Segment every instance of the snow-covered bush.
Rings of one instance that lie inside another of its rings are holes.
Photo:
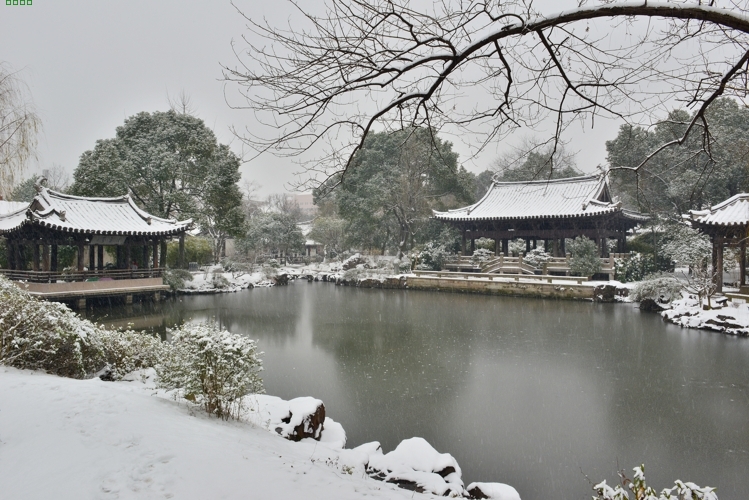
[[[523,258],[523,262],[529,265],[539,269],[547,262],[552,258],[551,254],[547,253],[543,248],[536,248],[527,253],[525,257]]]
[[[569,243],[568,250],[571,255],[569,263],[572,274],[582,276],[591,276],[601,271],[601,261],[599,257],[598,250],[596,243],[585,236],[581,236],[576,238]]]
[[[441,270],[447,258],[452,253],[447,250],[445,246],[433,242],[429,242],[419,251],[412,253],[412,259],[413,267],[418,270]]]
[[[495,257],[493,252],[484,248],[478,248],[473,252],[472,259],[472,263],[475,265],[480,265],[486,262]]]
[[[508,243],[508,250],[511,255],[516,257],[521,255],[525,252],[526,248],[526,244],[525,240],[518,238],[519,239],[510,240]]]
[[[100,329],[100,347],[105,366],[103,370],[106,374],[106,380],[119,380],[129,373],[138,370],[157,366],[168,352],[170,344],[162,342],[160,338],[147,333],[130,330],[108,330]]]
[[[695,266],[711,256],[712,249],[712,245],[708,236],[684,224],[679,223],[669,226],[664,237],[668,240],[662,247],[662,253],[680,266]]]
[[[0,275],[0,363],[18,368],[43,370],[57,375],[76,378],[82,378],[97,371],[103,366],[100,342],[100,328],[90,322],[80,318],[63,304],[38,300],[18,288],[4,277]]]
[[[480,249],[484,249],[488,250],[493,253],[495,252],[495,240],[488,238],[481,237],[483,238],[478,238],[475,242],[476,248]]]
[[[213,288],[218,289],[222,289],[227,288],[230,284],[229,280],[221,274],[214,273],[212,276],[212,284]]]
[[[175,394],[203,406],[207,412],[223,419],[237,418],[242,408],[242,397],[250,393],[263,393],[262,381],[259,375],[262,365],[255,341],[241,335],[231,333],[222,329],[214,323],[188,324],[171,331],[172,337],[171,346],[163,362],[156,367],[159,376],[158,383],[159,387],[169,390],[176,390]]]
[[[121,331],[111,331],[81,318],[63,304],[38,300],[0,275],[0,363],[18,368],[42,370],[61,376],[79,378],[90,376],[106,367],[109,378],[116,380],[133,370],[154,366],[162,356],[164,346],[159,339],[150,335],[129,330]]]
[[[615,278],[622,282],[631,282],[640,281],[650,274],[657,272],[657,267],[653,255],[635,252],[631,252],[628,258],[619,258],[615,259]]]
[[[662,304],[666,304],[681,297],[681,292],[684,287],[684,284],[671,275],[665,274],[657,274],[648,276],[642,281],[636,284],[629,294],[633,301],[640,302],[646,299],[650,299]]]
[[[164,284],[168,285],[172,291],[174,291],[185,288],[185,281],[193,281],[193,276],[189,271],[182,269],[170,269],[168,268],[164,270],[163,278]]]
[[[393,266],[393,272],[396,274],[400,274],[409,273],[411,270],[411,263],[409,259],[404,259],[402,260],[394,260],[392,264]]]
[[[593,500],[630,500],[630,491],[633,495],[632,500],[719,500],[713,487],[701,487],[691,482],[675,481],[674,487],[664,489],[658,494],[655,489],[646,484],[644,473],[644,465],[634,468],[634,478],[630,480],[620,473],[622,484],[615,487],[608,486],[605,480],[593,487],[597,495]]]

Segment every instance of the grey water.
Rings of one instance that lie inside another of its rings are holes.
[[[386,453],[407,437],[424,436],[438,451],[452,453],[462,468],[464,482],[505,482],[515,487],[523,499],[590,499],[593,485],[603,479],[616,484],[618,469],[632,476],[632,468],[644,462],[647,481],[659,491],[677,479],[717,487],[720,500],[749,498],[749,340],[713,332],[683,329],[664,323],[658,315],[642,313],[629,304],[600,304],[414,291],[360,289],[300,281],[285,287],[261,288],[223,295],[185,296],[153,306],[118,307],[98,310],[99,321],[159,329],[186,321],[218,320],[226,329],[258,339],[264,362],[263,377],[267,393],[287,399],[309,395],[324,400],[327,415],[345,426],[349,447],[378,440]]]

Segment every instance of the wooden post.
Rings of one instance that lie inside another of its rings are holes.
[[[560,257],[565,257],[566,255],[566,240],[565,238],[561,238],[560,241]]]
[[[740,247],[740,286],[744,286],[746,283],[746,241],[742,240]]]
[[[16,265],[15,269],[20,270],[24,270],[25,264],[22,253],[22,246],[20,243],[14,244],[15,264]]]
[[[11,270],[15,270],[16,268],[15,244],[9,240],[7,241],[8,261],[8,268]]]
[[[165,238],[161,238],[160,243],[160,250],[159,267],[164,268],[166,267],[167,249],[167,243]]]
[[[507,239],[503,239],[502,242],[502,252],[504,256],[508,256],[509,252],[509,240]]]
[[[530,238],[526,238],[526,253],[529,253],[531,249],[531,242]]]
[[[716,280],[717,286],[716,291],[720,293],[723,291],[723,245],[724,243],[722,238],[719,238],[717,248],[717,259],[715,271],[716,271]]]
[[[103,270],[104,266],[104,246],[102,245],[98,245],[97,248],[97,268],[99,271]]]
[[[35,271],[39,271],[40,269],[40,258],[39,245],[37,242],[33,242],[33,255],[32,270]]]
[[[467,245],[466,236],[466,232],[465,228],[462,232],[462,252],[464,256],[467,255]]]
[[[475,251],[475,239],[473,238],[472,237],[470,241],[471,243],[471,254],[472,256]]]
[[[89,266],[88,267],[89,271],[93,271],[96,269],[95,254],[96,254],[95,249],[95,245],[88,245]]]
[[[144,269],[148,269],[149,259],[149,254],[148,245],[144,244],[142,248],[142,264]]]
[[[79,272],[83,272],[84,268],[84,246],[83,244],[80,240],[77,246],[78,248],[77,253],[77,269]]]
[[[559,255],[559,240],[555,238],[552,242],[552,253],[553,257],[558,257]]]
[[[43,271],[50,271],[50,245],[44,243],[42,246],[42,263],[41,261]]]
[[[186,266],[185,265],[185,234],[184,232],[179,235],[179,246],[178,267],[183,270]]]
[[[52,272],[58,272],[58,246],[57,244],[53,244],[52,246],[51,244],[51,256],[50,267]]]
[[[158,254],[159,246],[158,239],[154,237],[152,244],[152,248],[153,256],[152,254],[153,263],[152,265],[153,269],[157,269],[159,266],[159,261]]]
[[[131,269],[132,257],[132,252],[131,247],[132,246],[129,245],[125,246],[125,269]]]

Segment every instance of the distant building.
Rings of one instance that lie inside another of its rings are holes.
[[[305,214],[313,216],[317,213],[318,207],[314,203],[313,194],[309,193],[303,194],[297,194],[293,195],[293,200]]]

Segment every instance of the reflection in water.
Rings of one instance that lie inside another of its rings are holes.
[[[225,328],[257,338],[264,357],[266,392],[286,398],[309,395],[323,399],[330,416],[344,425],[351,446],[378,439],[387,452],[407,437],[421,436],[458,459],[466,482],[478,480],[510,482],[524,498],[590,498],[590,479],[616,481],[615,470],[646,463],[649,482],[659,489],[679,478],[717,487],[721,500],[745,498],[749,480],[749,339],[672,327],[655,315],[642,314],[628,305],[610,305],[393,290],[365,290],[322,284],[297,283],[286,287],[250,290],[233,294],[185,297],[153,307],[138,306],[130,313],[122,309],[107,310],[108,321],[141,321],[158,329],[185,321],[218,320]]]

